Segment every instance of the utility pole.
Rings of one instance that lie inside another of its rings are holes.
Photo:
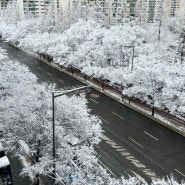
[[[131,71],[133,71],[133,66],[134,58],[135,50],[135,46],[136,45],[132,44],[132,60]]]
[[[69,26],[70,26],[72,21],[71,18],[72,16],[71,15],[72,11],[71,13],[72,9],[72,4],[71,0],[68,1],[69,13]]]
[[[183,62],[184,58],[184,54],[185,50],[184,52],[185,48],[185,33],[183,33],[183,37],[181,51],[181,64]]]
[[[53,125],[52,123],[53,131],[53,161],[54,159],[53,163],[53,167],[54,171],[53,169],[53,175],[55,179],[55,173],[56,175],[55,169],[56,171],[55,161],[56,157],[56,153],[55,150],[56,152],[55,145],[55,113],[54,106],[55,108],[54,104],[54,100],[55,96],[53,91],[52,94],[52,119]]]
[[[57,7],[57,0],[54,0],[54,27],[56,25],[58,12]]]
[[[161,1],[160,6],[160,13],[159,17],[160,15],[159,20],[159,26],[158,39],[158,44],[160,40],[161,30],[162,21],[163,7],[162,9],[163,4],[162,6],[163,1]]]

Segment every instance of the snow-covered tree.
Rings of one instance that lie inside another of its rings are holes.
[[[148,22],[149,14],[149,1],[147,0],[139,0],[136,2],[135,9],[135,13],[137,18],[140,23],[146,23]]]
[[[94,77],[106,79],[113,85],[116,83],[122,85],[124,95],[137,97],[151,105],[179,116],[184,117],[185,113],[184,76],[185,67],[183,62],[181,62],[181,57],[183,38],[184,23],[183,14],[179,14],[180,20],[176,16],[164,20],[161,27],[160,42],[158,42],[158,21],[151,24],[141,24],[139,25],[134,22],[125,23],[119,26],[113,26],[107,29],[96,22],[91,20],[80,20],[76,23],[66,27],[60,32],[56,24],[53,28],[51,23],[51,30],[50,34],[47,29],[48,22],[42,22],[43,19],[31,19],[18,22],[17,27],[13,24],[7,24],[5,20],[1,19],[0,26],[0,33],[5,40],[12,42],[19,42],[18,46],[32,51],[33,52],[51,56],[54,62],[60,65],[70,66],[71,65],[80,69],[85,74]],[[51,92],[54,88],[43,84],[38,85],[36,77],[29,72],[29,70],[18,63],[13,61],[8,61],[2,51],[0,54],[1,65],[0,72],[0,79],[1,86],[6,87],[0,91],[0,97],[2,101],[0,108],[0,114],[1,128],[6,133],[7,141],[10,146],[19,146],[17,153],[26,164],[25,154],[32,157],[33,161],[24,167],[22,174],[35,178],[38,174],[42,174],[51,176],[53,171],[53,160],[51,152]],[[63,97],[57,98],[56,110],[57,154],[56,161],[56,181],[61,183],[73,181],[75,185],[84,183],[102,185],[113,184],[138,184],[142,182],[137,179],[132,179],[126,180],[122,178],[118,180],[112,179],[106,172],[97,162],[97,158],[93,148],[93,145],[99,142],[98,134],[100,134],[99,121],[96,117],[92,116],[86,106],[86,101],[83,95],[79,96]],[[132,44],[136,45],[133,63],[134,67],[131,73]],[[126,62],[122,67],[119,66],[120,62]],[[152,182],[160,184],[164,180]],[[123,60],[123,56],[128,57],[128,60]],[[170,179],[171,182],[176,183],[175,179]],[[174,57],[174,52],[178,53]],[[6,122],[7,126],[2,123]]]
[[[77,185],[81,182],[86,182],[90,180],[93,182],[98,173],[102,174],[107,172],[98,165],[96,155],[92,146],[99,143],[99,136],[101,132],[100,123],[99,119],[97,117],[90,115],[90,110],[87,109],[87,102],[84,96],[77,97],[73,96],[69,97],[65,96],[59,98],[56,107],[56,133],[57,153],[56,161],[53,160],[51,152],[52,150],[51,142],[52,144],[51,111],[51,105],[50,90],[44,86],[36,83],[36,79],[34,75],[29,72],[28,69],[16,62],[5,60],[5,56],[1,56],[1,72],[0,70],[1,83],[5,84],[1,96],[2,103],[0,109],[1,125],[8,149],[19,156],[24,166],[22,173],[22,175],[28,175],[33,181],[39,174],[52,176],[53,168],[52,168],[54,161],[56,165],[56,181],[61,182],[65,181],[67,184],[73,178]],[[109,177],[108,174],[105,176]]]
[[[9,4],[8,2],[6,9],[5,7],[0,11],[2,12],[1,16],[9,23],[11,23],[17,25],[17,22],[22,18],[20,14],[20,8],[18,3],[17,0],[12,0],[14,1],[9,1]]]

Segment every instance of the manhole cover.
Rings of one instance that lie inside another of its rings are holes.
[[[94,93],[90,94],[90,97],[94,98],[98,98],[101,97],[97,94],[92,94]]]

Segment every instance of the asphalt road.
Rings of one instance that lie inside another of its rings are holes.
[[[111,175],[117,178],[121,177],[123,175],[127,178],[135,176],[140,176],[148,182],[156,178],[168,176],[173,174],[178,181],[185,179],[185,138],[157,123],[132,110],[100,93],[93,90],[86,96],[89,100],[89,108],[91,108],[93,113],[100,117],[102,120],[102,125],[104,132],[102,135],[102,141],[96,148],[97,154],[98,152],[100,162],[107,170]],[[36,74],[40,82],[55,83],[57,88],[61,88],[82,85],[81,83],[62,73],[54,69],[26,54],[25,53],[10,46],[5,43],[0,42],[0,46],[6,48],[10,58],[17,60],[27,65],[32,73]],[[92,94],[99,94],[98,98],[92,97]]]

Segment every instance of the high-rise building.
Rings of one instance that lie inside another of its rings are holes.
[[[43,13],[45,12],[46,8],[50,3],[50,0],[17,0],[19,7],[23,8],[21,9],[24,9],[19,11],[23,11],[25,15],[30,15],[32,14],[34,16],[38,16]],[[7,6],[7,4],[12,2],[12,0],[0,0],[0,4],[1,10],[2,8]]]
[[[1,10],[2,8],[7,6],[7,4],[11,1],[9,0],[0,0],[0,6]]]
[[[129,17],[129,15],[128,17],[130,11],[129,8],[129,0],[68,0],[69,4],[65,3],[66,6],[64,7],[69,7],[66,5],[70,5],[70,9],[72,13],[72,15],[75,11],[79,11],[79,12],[81,16],[85,15],[89,13],[92,15],[96,16],[97,20],[101,22],[107,22],[112,25],[113,24],[118,24],[123,22],[123,19],[125,19]]]
[[[159,12],[159,5],[164,5],[168,16],[173,16],[179,11],[183,11],[184,9],[185,0],[17,0],[22,14],[26,15],[31,14],[35,16],[39,16],[46,11],[49,4],[53,4],[55,10],[55,14],[57,12],[62,12],[66,11],[72,16],[73,14],[83,17],[93,11],[92,15],[96,16],[98,21],[103,21],[111,25],[114,24],[119,24],[125,21],[129,21],[138,18],[147,22],[152,22],[156,15],[157,11]],[[6,7],[11,0],[0,0],[0,8]],[[157,7],[158,10],[156,11]]]
[[[35,16],[38,16],[42,14],[46,11],[46,9],[50,2],[50,0],[22,0],[24,12],[26,14],[24,15],[31,14]]]
[[[183,6],[183,1],[185,0],[165,0],[165,5],[167,12],[168,16],[174,16],[177,12],[181,11],[181,9]]]

